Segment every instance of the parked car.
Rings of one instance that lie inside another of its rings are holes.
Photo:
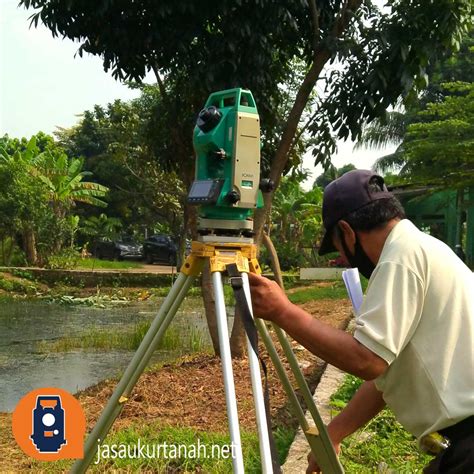
[[[121,260],[127,258],[141,259],[143,256],[143,246],[127,236],[123,238],[115,241],[97,241],[92,247],[92,251],[93,255],[100,259],[112,259]]]
[[[154,235],[144,241],[143,248],[143,256],[146,262],[150,264],[154,262],[166,263],[175,266],[177,262],[177,246],[173,240],[169,235]]]

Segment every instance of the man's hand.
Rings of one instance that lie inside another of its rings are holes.
[[[252,299],[252,303],[254,314],[257,317],[276,322],[284,315],[292,305],[286,296],[284,292],[277,283],[268,279],[252,273],[248,273]]]

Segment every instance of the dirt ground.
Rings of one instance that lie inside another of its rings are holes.
[[[164,425],[185,426],[201,431],[227,432],[227,424],[225,400],[220,361],[217,357],[206,355],[196,355],[164,366],[158,370],[150,370],[141,377],[122,413],[114,425],[114,431],[134,423],[145,424],[152,421],[158,421]],[[24,472],[31,466],[30,461],[17,446],[11,434],[11,414],[0,413],[0,472]],[[234,379],[240,382],[235,386],[239,409],[239,420],[242,428],[255,429],[255,417],[248,364],[248,358],[233,361]],[[350,303],[346,300],[321,300],[300,305],[318,319],[338,328],[345,328],[350,318],[351,312]],[[266,353],[262,347],[261,352],[264,360],[268,361],[270,400],[273,424],[295,426],[295,422],[290,413],[285,394]],[[86,414],[88,429],[92,428],[111,394],[116,382],[107,380],[97,385],[77,394]],[[315,389],[324,368],[323,362],[293,341],[293,347],[310,387]]]

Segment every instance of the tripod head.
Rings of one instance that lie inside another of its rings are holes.
[[[254,209],[263,207],[262,189],[270,190],[267,182],[260,183],[260,120],[252,93],[246,89],[236,88],[213,93],[208,98],[204,108],[199,114],[194,131],[193,140],[196,157],[196,172],[194,181],[188,195],[188,202],[200,206],[198,230],[203,234],[215,231],[231,235],[242,234],[252,236],[253,222],[251,218]]]

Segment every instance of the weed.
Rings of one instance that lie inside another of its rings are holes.
[[[38,350],[41,352],[66,352],[78,349],[111,350],[136,350],[142,341],[150,326],[150,322],[140,322],[134,325],[132,331],[120,330],[111,331],[111,330],[94,328],[77,337],[66,337],[53,341],[43,341],[38,344]],[[157,349],[168,350],[182,350],[188,352],[197,352],[204,350],[208,347],[208,339],[203,332],[195,328],[190,328],[186,331],[174,326],[170,326],[165,333]]]
[[[401,473],[420,473],[431,458],[419,451],[416,441],[396,420],[391,410],[385,409],[365,426],[365,427],[343,441],[340,459],[347,473],[367,473],[376,472],[380,463],[384,462],[389,468]],[[351,375],[347,375],[341,387],[331,396],[331,405],[337,409],[342,409],[352,397],[363,381]]]
[[[17,269],[15,268],[11,270],[11,274],[14,276],[25,279],[34,281],[35,279],[32,273],[25,270]]]

